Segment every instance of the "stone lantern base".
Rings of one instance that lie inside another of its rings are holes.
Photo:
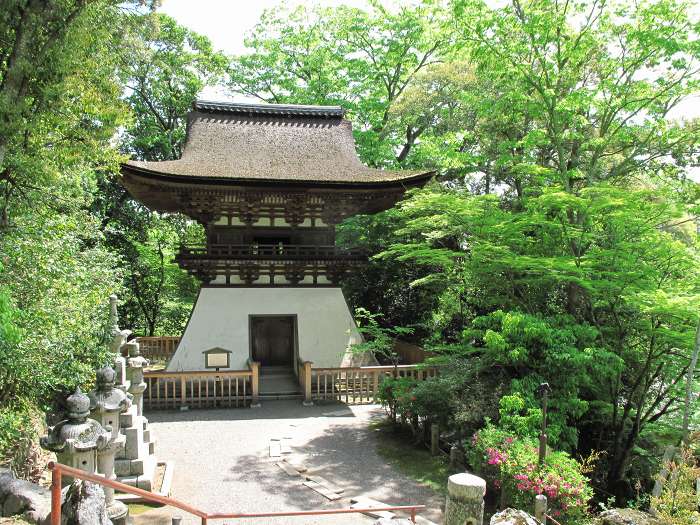
[[[130,407],[128,411],[120,415],[121,430],[126,438],[124,446],[117,454],[115,465],[115,472],[119,482],[146,490],[151,491],[158,487],[153,487],[157,463],[155,453],[155,439],[151,434],[147,418],[137,415],[137,409],[135,405]]]

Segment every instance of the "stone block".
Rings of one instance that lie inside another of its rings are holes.
[[[497,513],[492,516],[489,525],[538,525],[539,523],[535,518],[524,511],[508,508]]]
[[[149,468],[150,464],[149,458],[154,457],[149,455],[143,458],[139,459],[130,460],[130,475],[143,475],[145,470]]]
[[[127,459],[134,459],[142,457],[146,455],[148,450],[147,444],[143,440],[143,430],[137,426],[124,429],[124,433],[126,437],[126,442],[124,458]]]
[[[132,474],[131,470],[131,466],[132,460],[126,459],[119,459],[115,461],[115,473],[117,477],[122,477],[129,476]]]
[[[639,510],[633,509],[626,509],[614,508],[603,512],[598,516],[602,525],[625,525],[629,524],[640,525],[662,525],[662,522],[649,514]]]
[[[46,488],[28,481],[15,478],[13,474],[7,469],[0,469],[0,515],[5,516],[11,516],[21,514],[28,520],[35,523],[40,523],[47,520],[50,510],[50,491]]]
[[[120,425],[122,429],[134,426],[135,421],[137,417],[137,411],[136,407],[132,406],[127,412],[120,414]]]

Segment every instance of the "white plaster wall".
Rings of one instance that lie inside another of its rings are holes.
[[[183,371],[204,370],[204,357],[202,352],[215,347],[220,347],[231,351],[230,370],[246,369],[250,351],[249,336],[249,315],[296,315],[299,356],[301,360],[313,361],[315,367],[330,367],[347,366],[352,360],[347,347],[362,341],[340,288],[202,288],[181,341],[167,368],[168,371]]]

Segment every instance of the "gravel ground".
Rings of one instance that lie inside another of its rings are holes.
[[[267,401],[260,409],[202,410],[183,412],[154,412],[146,414],[156,437],[156,454],[159,460],[173,460],[175,464],[172,497],[207,511],[250,512],[285,511],[349,507],[349,497],[362,495],[391,505],[424,504],[429,508],[422,515],[436,522],[441,523],[442,498],[430,489],[403,475],[387,464],[377,455],[375,438],[368,426],[370,419],[384,414],[377,406],[347,406],[333,404],[303,408],[298,401]],[[291,477],[274,464],[281,458],[269,458],[269,439],[291,437],[292,458],[303,462],[312,474],[316,474],[345,489],[342,499],[332,502],[303,485],[299,477]],[[269,518],[253,520],[221,520],[213,523],[291,525],[370,524],[375,520],[362,515],[350,514],[333,516]],[[169,524],[169,515],[183,515],[183,525],[199,523],[195,518],[173,509],[165,508],[149,511],[136,517],[135,524]]]

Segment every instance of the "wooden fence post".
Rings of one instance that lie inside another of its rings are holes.
[[[430,429],[431,433],[430,448],[432,456],[436,456],[440,454],[439,443],[439,423],[432,423]]]
[[[308,361],[304,361],[303,366],[303,377],[304,397],[303,406],[313,406],[312,393],[312,362]]]
[[[251,408],[259,408],[261,405],[259,399],[259,363],[251,360],[249,360],[249,367],[252,372],[251,383]]]

